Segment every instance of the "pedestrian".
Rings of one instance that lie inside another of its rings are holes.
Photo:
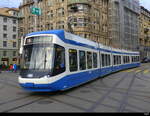
[[[12,73],[13,71],[13,65],[11,63],[9,69]]]
[[[17,65],[15,64],[13,64],[13,69],[16,74],[17,71]]]
[[[6,68],[6,66],[4,62],[2,65],[2,70],[5,70]]]

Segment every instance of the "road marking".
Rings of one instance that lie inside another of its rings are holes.
[[[127,72],[133,72],[135,70],[133,69],[129,70],[125,71]]]
[[[150,70],[146,70],[142,73],[146,74],[149,73]]]
[[[134,71],[137,73],[141,72],[143,70],[136,70],[138,71]]]

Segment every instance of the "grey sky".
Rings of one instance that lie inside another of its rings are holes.
[[[20,3],[22,0],[0,0],[0,7],[19,7]],[[140,0],[140,4],[146,8],[150,10],[150,0]]]

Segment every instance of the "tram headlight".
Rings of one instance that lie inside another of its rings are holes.
[[[50,75],[45,75],[44,78],[50,78]]]

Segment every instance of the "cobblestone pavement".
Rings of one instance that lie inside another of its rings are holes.
[[[5,72],[0,73],[0,112],[140,112],[144,113],[146,112],[150,112],[150,64],[143,64],[142,66],[137,68],[126,70],[112,74],[108,76],[104,77],[83,85],[79,87],[63,92],[47,93],[38,93],[28,92],[24,90],[19,86],[18,82],[18,78],[19,73]]]

